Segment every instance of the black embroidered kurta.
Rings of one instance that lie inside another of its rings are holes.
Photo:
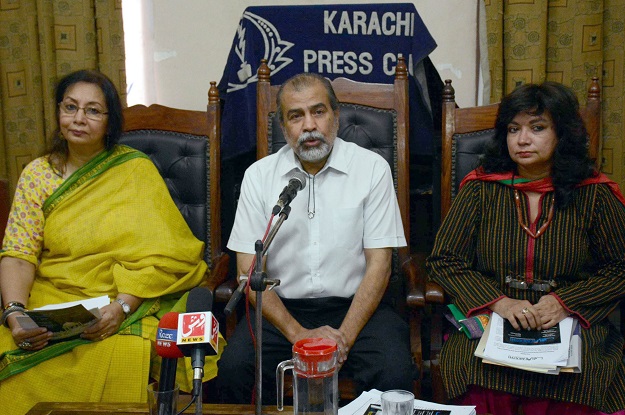
[[[558,375],[547,375],[483,363],[473,354],[479,340],[471,340],[458,330],[451,334],[441,353],[441,367],[446,390],[450,399],[462,395],[471,384],[515,394],[584,404],[609,413],[625,408],[625,366],[623,362],[623,337],[607,318],[625,295],[625,208],[604,184],[593,184],[576,189],[573,202],[564,210],[555,210],[552,222],[541,237],[534,240],[523,231],[517,218],[513,190],[499,183],[471,181],[462,188],[439,231],[432,253],[427,262],[430,278],[442,286],[453,302],[465,314],[489,304],[502,295],[535,303],[547,293],[509,288],[505,282],[506,275],[521,275],[540,280],[556,279],[558,286],[554,291],[570,311],[579,318],[582,325],[582,374],[562,373]],[[534,232],[547,221],[549,209],[552,203],[552,192],[542,196]],[[530,224],[527,203],[521,202],[524,222]]]

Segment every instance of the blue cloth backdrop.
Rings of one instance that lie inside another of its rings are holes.
[[[252,150],[256,147],[256,93],[257,71],[262,58],[267,59],[271,72],[271,84],[280,84],[295,74],[303,72],[316,72],[331,79],[342,77],[364,82],[393,83],[394,70],[398,55],[406,57],[411,75],[410,92],[411,153],[429,155],[433,150],[433,127],[429,89],[442,88],[442,83],[427,56],[437,47],[412,3],[291,6],[266,6],[248,7],[244,12],[238,27],[219,88],[224,104],[222,115],[222,158],[227,159]]]

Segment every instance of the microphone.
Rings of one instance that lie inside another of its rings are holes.
[[[272,210],[272,214],[275,215],[279,214],[295,197],[298,191],[303,189],[306,185],[306,175],[302,172],[298,170],[294,174],[289,181],[286,187],[282,191],[276,204]]]
[[[213,300],[212,292],[208,289],[204,287],[195,287],[189,293],[187,300],[186,313],[179,314],[178,321],[177,344],[182,353],[186,356],[190,356],[193,369],[194,377],[193,381],[194,385],[194,396],[201,393],[201,386],[203,375],[204,364],[206,355],[216,355],[218,350],[219,323],[211,311]]]
[[[240,281],[239,285],[232,295],[228,302],[224,308],[224,313],[226,316],[230,316],[236,306],[241,298],[243,297],[243,293],[245,289],[247,283],[247,279]]]
[[[276,204],[272,210],[272,215],[276,215],[282,213],[295,197],[298,191],[306,187],[306,174],[298,170],[296,170],[287,185],[282,191]],[[239,282],[239,285],[224,308],[225,315],[228,316],[233,312],[240,299],[243,297],[243,293],[246,285],[246,280]],[[288,217],[288,212],[286,212],[286,216],[284,218]]]
[[[158,383],[158,392],[173,391],[175,386],[177,359],[184,356],[176,344],[179,314],[178,312],[168,312],[159,321],[156,338],[156,352],[162,359],[160,375],[160,379]],[[159,415],[173,415],[172,408],[172,395],[164,394],[159,394],[157,403]]]

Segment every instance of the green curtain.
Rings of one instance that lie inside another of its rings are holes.
[[[599,77],[602,89],[602,170],[620,185],[621,189],[625,191],[625,176],[623,146],[625,135],[623,127],[624,112],[623,99],[625,92],[625,63],[623,57],[625,46],[625,3],[621,0],[485,0],[488,36],[487,41],[492,83],[491,102],[498,102],[502,96],[523,83],[550,80],[561,82],[572,87],[583,105],[590,78],[594,76]]]
[[[122,19],[121,0],[0,0],[0,177],[8,177],[13,189],[24,166],[46,150],[55,125],[54,86],[60,77],[78,69],[97,69],[109,76],[122,94],[122,99],[125,103],[125,57]]]

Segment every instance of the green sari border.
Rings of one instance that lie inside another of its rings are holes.
[[[28,351],[21,349],[16,349],[5,352],[0,355],[0,382],[11,376],[21,373],[45,361],[70,351],[74,348],[81,345],[93,343],[93,341],[80,338],[77,338],[50,345],[38,351]],[[116,334],[133,335],[142,335],[141,320],[145,317],[156,314],[160,307],[160,298],[146,299],[135,312],[124,321]]]
[[[95,157],[68,177],[58,189],[53,192],[51,196],[47,198],[42,207],[43,212],[46,217],[52,212],[55,207],[86,183],[94,179],[111,168],[124,163],[135,158],[150,158],[142,152],[125,145],[117,145],[111,150],[106,150],[102,152]]]

